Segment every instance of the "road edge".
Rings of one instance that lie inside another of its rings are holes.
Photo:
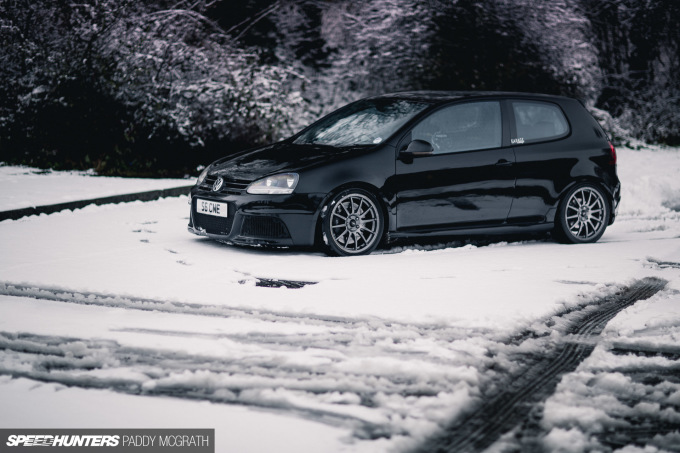
[[[80,209],[89,205],[101,205],[137,201],[152,201],[167,197],[176,197],[189,194],[190,190],[194,185],[187,185],[178,187],[141,192],[124,194],[84,200],[79,200],[55,204],[24,208],[5,211],[0,211],[0,221],[9,220],[17,220],[27,216],[43,214],[49,214],[66,210]]]

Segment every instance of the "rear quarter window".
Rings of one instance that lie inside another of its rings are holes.
[[[520,144],[530,142],[546,141],[564,137],[569,134],[569,124],[563,112],[557,105],[545,102],[531,101],[511,101],[515,120],[516,133],[515,137],[511,139],[512,144]]]

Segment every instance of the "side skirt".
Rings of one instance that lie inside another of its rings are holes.
[[[529,225],[505,225],[473,228],[469,227],[450,229],[426,229],[393,231],[389,233],[389,238],[392,239],[414,237],[457,236],[466,236],[495,235],[546,232],[551,230],[555,227],[553,222],[547,222],[545,223]]]

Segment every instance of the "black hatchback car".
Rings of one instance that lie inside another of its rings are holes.
[[[372,252],[380,243],[403,237],[498,234],[552,230],[559,241],[570,243],[596,242],[614,220],[620,197],[620,184],[616,171],[616,151],[600,126],[579,101],[564,97],[522,93],[476,92],[404,92],[363,99],[335,111],[288,139],[217,160],[203,171],[191,193],[190,232],[229,243],[277,246],[319,246],[332,255],[358,255]]]

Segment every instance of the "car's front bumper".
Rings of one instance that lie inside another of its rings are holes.
[[[237,244],[275,246],[314,246],[319,207],[323,200],[323,194],[257,195],[252,195],[245,193],[238,195],[216,193],[194,188],[191,193],[190,204],[190,220],[187,229],[192,233],[221,241]],[[196,204],[198,199],[227,203],[229,216],[225,218],[196,213]]]

